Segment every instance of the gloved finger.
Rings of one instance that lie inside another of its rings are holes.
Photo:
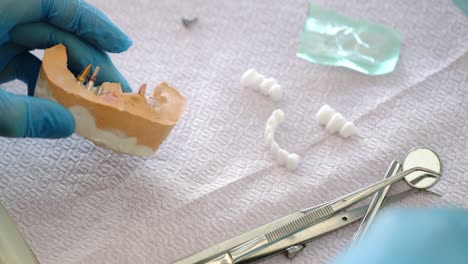
[[[92,64],[95,66],[100,66],[101,70],[96,81],[98,85],[105,81],[108,82],[115,82],[120,83],[124,92],[132,92],[131,87],[112,62],[108,54],[98,49],[70,33],[45,23],[35,23],[31,24],[18,25],[10,31],[10,40],[14,43],[21,45],[27,48],[39,48],[43,49],[51,47],[58,44],[63,44],[67,47],[68,63],[69,69],[77,76],[87,64]]]
[[[26,48],[16,44],[12,43],[6,43],[0,46],[0,71],[15,57],[19,54],[23,53],[24,52],[28,50]]]
[[[75,130],[75,122],[71,113],[62,106],[52,101],[40,98],[12,94],[0,89],[0,136],[9,137],[24,137],[47,138],[61,138],[70,136]]]
[[[38,76],[40,70],[41,62],[37,57],[28,52],[23,52],[10,61],[4,69],[0,73],[0,84],[13,80],[17,79],[23,81],[27,85],[28,89],[28,95],[32,96],[33,95]]]
[[[74,34],[84,39],[98,48],[110,52],[122,52],[128,49],[132,43],[131,39],[125,34],[102,12],[95,7],[83,0],[51,0],[47,1],[29,0],[18,1],[16,0],[2,0],[0,3],[0,10],[5,10],[9,14],[4,14],[0,12],[0,37],[2,37],[16,25],[41,21],[49,23]]]
[[[376,220],[365,237],[336,260],[335,264],[368,263],[380,263],[384,264],[397,263],[401,264],[422,263],[465,263],[468,258],[466,247],[468,243],[468,211],[460,208],[440,208],[414,209],[395,209],[382,213]]]

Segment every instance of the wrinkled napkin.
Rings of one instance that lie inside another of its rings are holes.
[[[317,4],[349,16],[387,25],[400,31],[404,36],[398,67],[392,74],[376,77],[366,76],[347,69],[312,64],[295,57],[307,12],[307,0],[288,1],[246,0],[138,1],[124,0],[111,4],[103,0],[92,0],[133,38],[135,44],[128,52],[111,56],[135,90],[145,81],[152,86],[166,80],[187,97],[187,108],[181,120],[156,155],[146,159],[119,154],[100,148],[77,136],[62,140],[0,139],[0,199],[41,263],[168,263],[298,210],[330,200],[382,179],[391,159],[402,159],[411,148],[422,145],[436,149],[443,161],[443,179],[432,189],[442,195],[441,199],[419,193],[399,202],[399,206],[468,205],[468,115],[468,20],[456,6],[446,1],[386,1],[382,0],[316,1]],[[358,222],[313,242],[291,262],[281,255],[271,259],[267,263],[327,263],[346,248],[358,226]],[[275,108],[284,109],[286,120],[277,130],[276,138],[281,146],[303,157],[297,172],[289,172],[272,161],[263,145],[263,128],[268,117]],[[326,102],[357,125],[358,135],[348,139],[329,134],[314,121],[315,112]],[[255,68],[262,74],[276,78],[284,88],[285,96],[277,103],[262,95],[240,87],[240,75],[249,68]],[[183,28],[182,16],[200,18],[190,29]],[[18,91],[25,88],[16,82],[6,85],[7,90]],[[402,183],[391,188],[391,193],[408,188]]]

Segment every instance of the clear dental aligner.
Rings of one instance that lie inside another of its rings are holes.
[[[284,112],[280,109],[275,110],[267,121],[264,134],[265,142],[266,147],[269,148],[269,152],[272,157],[276,159],[277,163],[281,166],[286,166],[287,170],[293,171],[297,169],[300,160],[300,156],[296,154],[290,153],[286,150],[281,148],[279,144],[275,140],[274,138],[277,127],[285,120]]]
[[[282,87],[278,83],[276,79],[272,78],[266,78],[262,75],[258,73],[255,69],[250,69],[244,73],[241,78],[241,86],[249,88],[261,92],[262,94],[270,96],[274,101],[278,101],[282,97],[283,93]]]
[[[316,115],[316,119],[319,124],[325,127],[328,132],[332,133],[339,132],[340,135],[347,138],[355,134],[355,127],[354,123],[350,121],[346,121],[346,120],[341,114],[337,112],[327,104],[324,104],[320,109]]]

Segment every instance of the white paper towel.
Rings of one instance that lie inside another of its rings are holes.
[[[370,77],[346,69],[315,65],[295,57],[300,33],[304,25],[307,9],[306,0],[289,1],[247,0],[137,1],[125,0],[118,1],[93,0],[96,4],[133,38],[134,44],[129,52],[111,56],[135,89],[144,82],[154,85],[163,81],[169,81],[187,97],[187,108],[180,122],[156,155],[148,159],[127,156],[104,150],[77,136],[64,140],[0,139],[0,198],[40,261],[46,263],[168,263],[300,209],[329,200],[382,179],[391,159],[403,159],[408,149],[425,144],[438,151],[443,161],[444,176],[434,189],[444,195],[441,199],[416,194],[404,200],[400,205],[423,206],[449,204],[467,206],[468,170],[468,19],[449,1],[385,1],[381,0],[315,1],[319,4],[349,16],[358,17],[398,29],[404,34],[400,60],[394,73],[378,77]],[[272,161],[262,143],[264,122],[275,108],[283,108],[287,119],[278,130],[277,139],[281,145],[304,157],[298,170],[290,173]],[[315,241],[291,262],[280,255],[267,263],[326,263],[346,248],[358,223]],[[275,103],[260,94],[239,87],[239,78],[244,71],[253,67],[265,75],[275,77],[286,90],[281,102]],[[355,123],[360,135],[349,139],[329,134],[313,120],[315,113],[326,102]],[[188,30],[180,23],[183,16],[196,17],[200,20]],[[13,90],[19,83],[11,83],[6,87]],[[406,188],[400,183],[393,191]]]

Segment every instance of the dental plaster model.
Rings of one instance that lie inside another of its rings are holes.
[[[269,150],[270,155],[276,159],[277,163],[281,166],[286,165],[287,170],[293,171],[297,169],[300,159],[299,155],[290,153],[286,150],[281,148],[279,144],[275,141],[274,136],[278,125],[285,121],[284,111],[277,109],[272,114],[266,123],[264,136],[265,138],[265,143]]]
[[[326,130],[331,133],[339,132],[341,136],[347,138],[355,134],[355,126],[353,122],[347,121],[345,119],[340,113],[336,113],[336,111],[328,105],[326,104],[321,107],[316,116],[316,120],[320,125],[325,126]]]
[[[67,58],[65,45],[58,45],[45,51],[35,93],[38,96],[58,102],[68,109],[74,116],[76,124],[76,132],[80,135],[100,146],[119,152],[141,156],[149,156],[156,152],[160,145],[169,134],[183,112],[185,100],[177,90],[164,83],[156,87],[151,97],[145,98],[146,85],[142,86],[137,94],[131,93],[123,93],[119,83],[104,83],[90,91],[83,84],[79,83],[75,77],[67,68]]]
[[[262,94],[270,96],[274,101],[279,101],[283,94],[283,89],[278,83],[276,79],[272,78],[266,78],[255,70],[254,69],[250,69],[243,74],[240,82],[242,86],[261,92]]]

